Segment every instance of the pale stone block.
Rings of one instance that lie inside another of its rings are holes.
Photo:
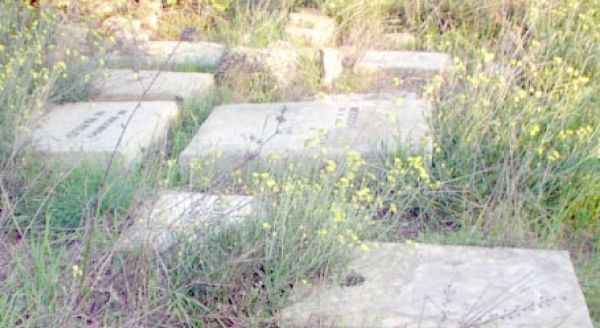
[[[231,76],[236,76],[236,73],[243,74],[263,73],[274,79],[277,84],[281,86],[288,86],[291,81],[297,76],[299,70],[298,67],[302,54],[307,52],[299,49],[288,47],[277,47],[261,49],[245,47],[238,47],[230,50],[225,56],[218,70],[218,74],[222,77]]]
[[[451,59],[449,55],[443,53],[427,52],[405,51],[367,51],[364,55],[359,58],[355,64],[354,69],[356,73],[375,73],[380,72],[394,74],[405,74],[428,75],[433,75],[445,71],[451,65]]]
[[[160,67],[172,68],[181,65],[192,65],[207,69],[213,69],[218,66],[226,51],[226,47],[220,44],[205,42],[167,41],[150,41],[124,48],[111,54],[108,59],[109,66],[124,67],[129,67],[139,69],[156,69]]]
[[[392,152],[401,147],[414,151],[425,148],[429,149],[427,116],[430,108],[427,102],[418,98],[414,93],[380,95],[345,95],[329,96],[317,101],[259,104],[237,104],[216,107],[201,127],[193,139],[180,156],[180,163],[185,170],[196,160],[215,159],[219,168],[227,168],[243,161],[247,158],[267,159],[272,156],[308,161],[317,155],[325,151],[328,157],[337,158],[346,155],[351,149],[366,156],[376,156],[384,152]]]
[[[206,96],[214,87],[214,78],[212,74],[198,73],[191,73],[148,71],[118,70],[106,70],[103,74],[93,81],[92,86],[92,99],[97,100],[140,100],[144,95],[143,100],[147,101],[152,100],[179,100],[187,98]],[[145,95],[144,92],[149,88]]]
[[[137,106],[138,102],[95,102],[71,103],[57,106],[51,109],[49,113],[40,118],[32,132],[32,145],[34,150],[48,155],[61,162],[78,162],[82,160],[107,160],[115,150],[118,157],[128,163],[139,160],[144,150],[163,140],[167,134],[170,122],[178,116],[178,108],[176,102],[166,101],[142,102],[126,128],[127,121]],[[120,147],[115,148],[122,133],[123,137]]]
[[[339,49],[326,48],[321,50],[321,55],[323,75],[321,80],[323,85],[329,87],[333,85],[335,81],[343,74],[344,70],[343,62],[344,60],[344,55]]]
[[[142,208],[134,224],[121,242],[121,247],[125,249],[134,249],[139,246],[161,251],[166,250],[178,241],[201,241],[203,234],[209,231],[213,231],[231,224],[238,224],[253,213],[253,198],[248,196],[232,195],[214,195],[210,194],[169,191],[161,194],[155,202],[145,204],[146,207]]]
[[[454,328],[467,327],[571,327],[592,328],[589,313],[567,251],[560,251],[428,245],[424,244],[400,244],[384,243],[370,245],[371,251],[358,251],[350,266],[350,274],[337,283],[325,283],[321,285],[307,286],[298,285],[292,296],[292,304],[281,312],[281,324],[287,327],[415,327],[427,328],[442,327]]]

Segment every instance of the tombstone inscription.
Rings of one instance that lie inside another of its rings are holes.
[[[288,327],[310,327],[315,326],[338,327],[420,327],[424,328],[443,327],[455,328],[466,327],[571,327],[592,328],[588,310],[567,251],[560,251],[432,245],[409,243],[402,244],[384,243],[372,243],[367,252],[357,250],[346,274],[339,281],[312,285],[298,284],[291,296],[292,304],[283,310],[280,317],[282,325]]]
[[[170,121],[176,117],[178,110],[176,103],[167,101],[142,102],[134,115],[130,116],[138,104],[137,102],[103,102],[73,103],[61,105],[54,108],[36,124],[32,132],[32,146],[36,151],[50,155],[54,155],[62,162],[70,162],[92,157],[108,158],[114,150],[127,162],[138,159],[144,149],[159,141],[166,136],[167,131]],[[121,133],[123,137],[121,144],[116,149]]]
[[[201,127],[196,135],[180,156],[180,163],[185,170],[193,161],[209,158],[215,153],[221,154],[218,166],[225,167],[232,163],[239,163],[249,156],[265,159],[274,154],[287,159],[309,159],[324,152],[332,158],[343,156],[351,149],[367,156],[373,156],[380,152],[392,151],[402,146],[413,151],[423,148],[430,149],[426,139],[428,131],[426,119],[429,109],[428,104],[411,93],[381,95],[346,95],[330,96],[317,101],[262,104],[241,104],[221,106],[217,107]]]

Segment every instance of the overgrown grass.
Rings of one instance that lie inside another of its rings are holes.
[[[323,0],[279,4],[260,2],[264,6],[226,1],[201,14],[172,10],[164,35],[179,35],[188,24],[208,33],[211,39],[262,48],[280,39],[286,12],[300,5],[313,6],[335,17],[340,25],[340,43],[369,48],[368,36],[391,29],[415,32],[419,48],[451,52],[456,58],[452,70],[434,80],[424,91],[436,106],[431,121],[434,150],[431,165],[425,156],[402,154],[370,163],[352,153],[342,162],[316,161],[312,176],[300,175],[288,166],[276,171],[261,169],[241,178],[234,173],[222,181],[236,180],[238,189],[259,199],[257,212],[240,226],[203,231],[203,242],[184,240],[164,253],[120,251],[115,245],[137,216],[136,206],[164,188],[185,189],[194,185],[179,173],[176,159],[215,105],[228,100],[223,89],[207,99],[192,99],[183,104],[181,118],[171,130],[167,152],[150,153],[140,166],[110,176],[105,181],[102,167],[81,167],[67,173],[52,171],[40,157],[29,157],[14,143],[20,126],[49,102],[85,99],[85,74],[95,66],[79,54],[57,61],[50,58],[58,17],[45,10],[43,15],[12,2],[0,2],[0,229],[0,326],[179,326],[202,327],[237,326],[276,326],[276,312],[285,305],[292,286],[314,279],[334,279],[327,273],[345,265],[349,248],[366,248],[365,240],[399,241],[408,238],[437,243],[569,249],[594,320],[600,323],[600,220],[599,81],[600,64],[594,59],[600,51],[600,4],[598,0],[570,1],[553,0],[544,4],[521,1],[493,1],[484,5],[478,1],[387,1]],[[295,94],[274,88],[271,79],[259,75],[241,83],[241,101],[289,100]],[[310,59],[302,59],[303,90],[318,90],[318,68]],[[361,90],[367,80],[351,76],[339,82],[338,89],[347,92]],[[214,187],[208,191],[228,190],[219,177],[203,170],[204,186]]]

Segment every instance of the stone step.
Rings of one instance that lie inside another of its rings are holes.
[[[137,71],[122,69],[118,70],[106,70],[102,76],[93,81],[92,86],[92,99],[96,101],[116,101],[139,100],[143,98],[144,101],[164,100],[180,100],[188,98],[206,96],[213,89],[215,84],[213,75],[204,73],[188,73],[160,71]],[[146,92],[150,85],[153,86]]]
[[[239,164],[250,156],[256,155],[260,159],[267,159],[272,156],[295,160],[310,159],[319,154],[325,149],[328,157],[336,158],[344,156],[350,149],[367,156],[378,156],[381,152],[396,151],[399,145],[414,151],[424,148],[430,150],[431,146],[427,140],[428,126],[426,119],[430,107],[424,100],[418,99],[414,93],[379,95],[344,95],[330,96],[316,101],[258,104],[237,104],[216,107],[180,156],[180,163],[185,171],[196,161],[213,161],[221,169],[226,169]]]
[[[370,251],[358,251],[350,266],[350,273],[338,282],[319,285],[297,285],[291,297],[292,305],[282,311],[280,318],[282,326],[289,327],[457,327],[570,327],[593,328],[586,304],[567,251],[560,251],[430,245],[381,243],[369,245]]]
[[[226,51],[226,47],[220,44],[205,42],[171,41],[150,41],[137,45],[128,45],[114,51],[108,56],[107,62],[110,67],[144,69],[156,69],[161,68],[170,69],[174,69],[178,66],[192,66],[208,70],[214,70],[219,64]]]
[[[354,66],[355,73],[383,73],[409,75],[420,75],[431,76],[440,73],[449,68],[451,62],[451,58],[448,54],[433,52],[403,51],[368,51],[359,57]]]
[[[147,202],[141,210],[135,222],[121,242],[121,249],[131,250],[142,247],[160,251],[164,251],[179,241],[193,239],[201,239],[202,233],[211,230],[234,223],[238,223],[253,213],[253,198],[248,196],[232,195],[218,195],[198,193],[168,191],[162,193],[155,202]]]
[[[32,145],[34,150],[45,154],[65,164],[76,164],[83,160],[107,161],[113,152],[131,114],[139,103],[135,102],[83,102],[58,105],[53,108],[37,122],[32,131]],[[126,163],[130,163],[139,160],[144,150],[161,141],[166,137],[170,122],[178,116],[178,108],[176,103],[171,101],[157,101],[155,102],[142,102],[125,130],[121,144],[116,150],[118,157]]]

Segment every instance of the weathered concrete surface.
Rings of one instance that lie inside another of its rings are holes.
[[[408,328],[511,327],[519,328],[542,327],[571,327],[592,328],[589,313],[567,252],[557,251],[429,245],[421,244],[383,244],[372,244],[371,251],[359,253],[350,266],[354,276],[362,277],[365,281],[354,286],[328,285],[298,288],[292,297],[294,303],[281,312],[282,326],[289,327],[404,327]]]
[[[442,53],[408,51],[368,51],[358,59],[354,66],[355,73],[374,73],[379,72],[395,74],[407,74],[430,75],[442,72],[448,68],[451,63],[451,59],[449,55]]]
[[[288,36],[291,40],[303,43],[303,44],[314,47],[322,47],[330,45],[334,40],[336,29],[336,25],[335,20],[329,17],[310,10],[303,10],[299,12],[290,14],[289,21],[285,29]]]
[[[224,84],[229,84],[227,80],[245,78],[244,76],[251,76],[258,73],[264,75],[264,78],[272,78],[277,86],[281,86],[286,87],[296,79],[299,72],[299,64],[302,56],[310,56],[311,52],[304,49],[299,49],[292,47],[288,44],[282,44],[274,47],[261,49],[245,47],[239,47],[230,49],[223,59],[217,73],[219,81]]]
[[[426,117],[429,112],[429,105],[412,93],[381,95],[344,95],[330,96],[317,101],[261,104],[240,104],[220,106],[215,109],[180,156],[180,163],[186,170],[194,160],[214,159],[223,168],[242,162],[250,156],[264,159],[273,156],[289,159],[309,159],[325,150],[330,158],[343,156],[351,149],[368,157],[387,151],[395,151],[400,144],[413,151],[419,148],[430,148],[429,143],[426,139],[428,128]]]
[[[130,67],[138,69],[154,69],[163,67],[171,69],[180,65],[191,65],[202,68],[209,69],[213,69],[218,66],[226,51],[225,45],[207,42],[167,41],[150,41],[135,45],[130,45],[122,48],[112,53],[108,58],[108,64],[112,67]]]
[[[118,70],[107,70],[93,82],[92,89],[92,99],[97,100],[140,100],[143,94],[143,100],[147,101],[156,100],[177,100],[194,97],[199,97],[207,95],[214,87],[214,78],[212,74],[198,73],[191,73],[148,71]],[[151,84],[152,86],[144,96],[144,92]]]
[[[344,55],[341,50],[330,48],[320,49],[322,71],[323,75],[321,81],[323,85],[327,87],[331,87],[338,78],[343,74],[344,70],[343,62],[344,60]]]
[[[139,159],[145,149],[160,141],[166,136],[170,122],[178,115],[177,103],[169,101],[158,101],[156,102],[142,102],[139,108],[126,129],[125,125],[132,112],[136,108],[137,102],[91,102],[66,104],[54,107],[49,113],[41,118],[32,131],[32,145],[35,150],[53,157],[63,162],[68,162],[92,159],[107,160],[115,148],[119,138],[125,129],[121,145],[116,151],[125,162],[130,162]]]
[[[179,240],[186,239],[196,239],[201,238],[202,234],[228,224],[237,223],[252,214],[253,208],[253,198],[248,196],[230,195],[225,196],[208,194],[170,191],[162,194],[155,202],[147,203],[145,207],[141,209],[136,221],[125,236],[121,243],[121,247],[125,249],[134,249],[138,247],[145,247],[161,251],[166,250]]]

